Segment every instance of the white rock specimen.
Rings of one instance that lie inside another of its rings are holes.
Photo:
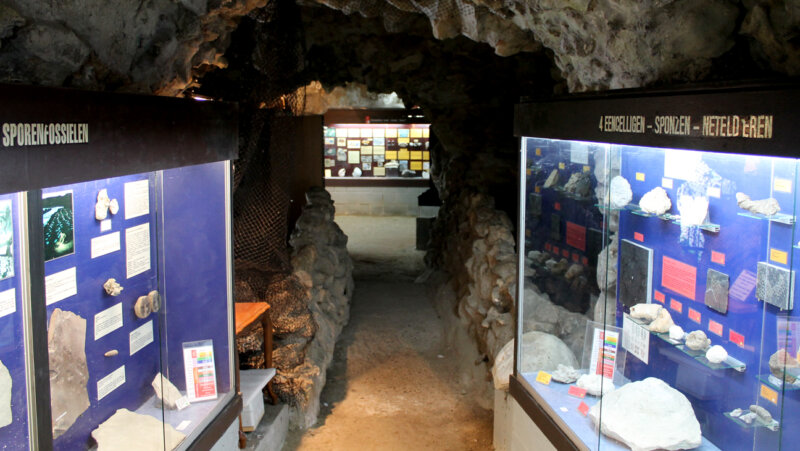
[[[561,364],[559,364],[557,369],[551,373],[552,379],[558,382],[568,384],[576,381],[580,375],[578,371],[572,367]]]
[[[641,303],[635,305],[630,308],[630,316],[637,319],[641,319],[645,321],[650,322],[654,320],[658,317],[659,311],[663,309],[662,305],[654,304]]]
[[[720,363],[726,360],[728,356],[727,352],[721,345],[715,345],[710,347],[706,353],[706,359],[713,363]]]
[[[672,205],[667,193],[662,187],[657,187],[648,192],[640,199],[639,206],[645,212],[657,215],[661,215],[665,213],[670,209]]]
[[[754,213],[769,216],[775,215],[780,211],[780,207],[776,199],[770,198],[754,201],[746,194],[738,192],[736,196],[738,206],[743,209]]]
[[[340,168],[339,171],[337,171],[338,176],[340,177],[344,177],[346,174],[346,169],[344,168]]]
[[[683,339],[685,334],[683,329],[678,325],[674,325],[669,328],[669,338],[673,340],[681,340]]]
[[[134,310],[135,314],[138,318],[143,319],[150,315],[152,313],[151,306],[151,301],[148,296],[140,296],[137,300],[134,306]]]
[[[96,220],[101,221],[106,219],[108,215],[108,206],[99,202],[95,205],[95,216]]]
[[[578,264],[573,264],[571,265],[570,265],[564,276],[566,280],[571,280],[580,275],[583,273],[583,266]]]
[[[698,226],[706,223],[706,219],[708,215],[708,197],[700,195],[694,196],[687,193],[686,194],[682,194],[678,197],[677,206],[680,213],[680,222],[681,226]]]
[[[578,362],[570,348],[561,340],[556,336],[546,333],[538,331],[533,331],[523,334],[520,366],[522,373],[535,373],[541,370],[550,372],[558,368],[559,364],[574,367],[578,367]]]
[[[750,412],[740,416],[739,419],[747,424],[751,424],[757,417],[756,413]]]
[[[601,396],[601,389],[602,391],[602,397],[615,390],[615,387],[612,380],[601,376],[600,374],[588,374],[586,375],[581,375],[577,380],[577,386],[586,390],[588,394],[595,396]]]
[[[111,357],[116,356],[120,353],[115,348],[104,353],[104,356],[107,357]]]
[[[0,361],[0,428],[4,427],[12,423],[13,418],[11,410],[12,380],[9,371],[2,361]]]
[[[182,396],[179,390],[164,376],[159,372],[152,381],[152,385],[156,395],[163,404],[166,407],[171,410],[177,409],[177,402]]]
[[[158,291],[154,290],[148,293],[148,301],[151,312],[158,312],[162,304],[161,296]]]
[[[623,177],[618,175],[611,180],[610,187],[610,199],[611,207],[616,208],[623,208],[632,201],[632,191],[629,182]]]
[[[750,405],[749,410],[756,415],[759,419],[765,423],[772,423],[773,418],[769,412],[763,407],[756,405]]]
[[[126,409],[119,409],[109,419],[99,425],[91,434],[97,443],[99,451],[118,451],[171,450],[178,446],[184,439],[185,435],[179,432],[169,425],[151,416],[134,413]]]
[[[738,408],[730,412],[730,416],[736,418],[742,415],[743,411],[742,409]]]
[[[113,214],[117,213],[119,209],[119,205],[116,199],[110,199],[107,192],[107,189],[101,189],[97,196],[97,201],[95,207],[95,218],[99,221],[106,220],[109,211]]]
[[[355,177],[360,177],[362,174],[362,170],[358,167],[357,167],[353,169],[352,176]]]
[[[648,326],[651,332],[660,333],[664,333],[669,331],[669,330],[674,324],[670,314],[667,309],[663,308],[658,311],[658,315],[656,319]]]
[[[51,315],[48,327],[48,342],[50,389],[53,436],[57,438],[68,430],[82,413],[90,406],[87,387],[89,375],[85,352],[86,320],[73,313],[56,308]]]
[[[702,331],[698,330],[690,333],[686,336],[686,345],[689,349],[696,350],[705,351],[711,344],[711,340],[707,338],[706,334]]]
[[[701,429],[690,403],[684,395],[659,379],[650,377],[641,381],[629,383],[603,397],[602,403],[598,403],[591,407],[588,414],[595,426],[599,426],[602,433],[627,445],[634,451],[671,450],[693,449],[700,446],[702,442]]]
[[[545,188],[550,188],[556,185],[559,179],[559,174],[558,169],[553,169],[547,178],[543,186]]]
[[[108,206],[109,211],[112,215],[116,215],[118,212],[120,207],[118,202],[117,199],[112,199],[109,204],[109,208]]]
[[[104,288],[107,294],[111,296],[118,296],[124,288],[113,278],[109,278],[103,285]]]

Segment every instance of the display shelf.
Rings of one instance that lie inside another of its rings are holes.
[[[718,370],[733,369],[738,372],[746,372],[746,364],[734,358],[729,355],[724,362],[717,363],[711,362],[705,357],[706,351],[693,350],[684,345],[679,345],[675,347],[680,350],[685,354],[691,357],[701,364],[711,369]]]
[[[793,225],[796,221],[795,216],[790,215],[781,213],[769,216],[748,212],[738,212],[738,215],[741,216],[756,219],[765,220],[782,224],[789,225]]]
[[[741,427],[746,429],[755,428],[764,428],[768,429],[772,431],[777,431],[779,428],[779,423],[774,420],[768,424],[764,422],[759,418],[755,418],[752,423],[747,423],[738,418],[731,415],[731,412],[724,412],[725,417],[729,419]],[[747,413],[749,411],[744,411],[743,414]]]
[[[758,374],[758,380],[762,382],[768,386],[776,390],[791,391],[800,391],[800,378],[794,384],[785,384],[773,375],[768,373],[766,374]],[[796,371],[788,371],[791,373],[800,373],[800,371],[794,370]],[[800,374],[792,374],[796,376],[800,377]]]
[[[643,211],[638,205],[632,204],[628,204],[625,209],[636,215],[644,217],[654,217],[666,221],[672,222],[673,224],[680,225],[680,215],[668,213],[657,215]],[[700,229],[714,233],[719,233],[721,228],[719,224],[711,223],[706,223],[698,226]]]
[[[558,193],[562,196],[580,202],[589,202],[593,201],[594,197],[593,195],[585,196],[579,196],[572,192],[567,191],[561,186],[556,186],[556,187],[549,188],[553,190]]]

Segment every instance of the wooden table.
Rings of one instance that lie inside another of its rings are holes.
[[[273,330],[269,313],[270,304],[262,302],[235,302],[235,327],[236,337],[243,336],[248,333],[259,324],[262,324],[263,334],[263,350],[265,362],[265,368],[271,368],[272,364]],[[277,404],[278,400],[272,388],[272,379],[267,384],[267,389],[273,405]],[[240,415],[240,434],[239,447],[244,448],[246,444],[246,439],[242,430],[241,417]],[[236,369],[237,373],[237,382],[239,379],[239,367],[237,363]]]

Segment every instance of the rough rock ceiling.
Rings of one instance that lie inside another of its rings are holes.
[[[499,56],[547,49],[571,91],[590,90],[641,86],[661,81],[703,79],[713,68],[716,60],[735,47],[744,47],[745,62],[786,75],[800,75],[800,0],[340,0],[317,0],[322,4],[349,14],[380,18],[388,32],[403,31],[410,16],[424,17],[430,23],[429,33],[439,40],[462,35],[474,41],[488,43]],[[191,83],[193,68],[210,65],[223,67],[230,34],[244,15],[267,4],[269,0],[59,0],[0,0],[0,80],[52,85],[66,85],[98,89],[116,89],[174,95]]]

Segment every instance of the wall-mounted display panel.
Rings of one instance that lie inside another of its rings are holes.
[[[532,416],[553,442],[583,449],[790,449],[800,438],[796,422],[800,421],[799,318],[795,311],[798,236],[797,213],[799,160],[794,157],[797,88],[781,91],[773,89],[696,92],[691,94],[610,96],[519,105],[517,112],[517,133],[521,135],[520,278],[516,363],[511,392]]]

